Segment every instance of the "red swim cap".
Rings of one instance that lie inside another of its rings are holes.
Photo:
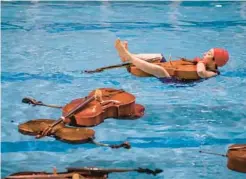
[[[229,54],[227,50],[220,48],[213,48],[214,53],[214,57],[216,65],[220,67],[224,66],[227,62],[229,59]]]

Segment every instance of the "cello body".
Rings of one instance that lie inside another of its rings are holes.
[[[180,80],[196,80],[200,79],[200,78],[197,73],[196,67],[196,63],[182,59],[178,60],[177,60],[165,62],[154,62],[154,64],[156,64],[166,69],[169,74],[173,77]],[[132,65],[127,67],[128,72],[129,72],[134,75],[140,77],[149,77],[153,76],[137,68],[136,66]]]
[[[135,103],[135,96],[122,90],[118,90],[110,88],[100,88],[102,95],[101,100],[95,100],[86,105],[84,109],[78,112],[69,118],[65,119],[65,122],[72,126],[86,126],[88,127],[95,126],[103,122],[107,118],[114,118],[118,119],[119,118],[136,119],[144,115],[144,107],[141,105]],[[95,89],[85,98],[81,98],[73,100],[69,103],[64,106],[62,110],[64,116],[68,112],[73,108],[84,101],[89,97],[95,95]]]
[[[246,173],[246,144],[235,144],[230,146],[227,152],[228,161],[227,163],[227,167],[232,170],[234,170],[240,172]]]
[[[95,135],[95,130],[84,127],[88,127],[95,126],[103,122],[106,118],[127,119],[137,119],[143,116],[145,108],[141,105],[135,103],[135,96],[125,91],[120,89],[106,88],[99,88],[89,93],[89,95],[83,98],[75,99],[69,103],[64,106],[61,106],[45,104],[32,98],[28,97],[23,98],[22,101],[24,103],[31,104],[34,106],[43,106],[62,109],[62,116],[58,120],[46,119],[41,119],[31,120],[21,124],[18,126],[19,132],[25,135],[30,135],[34,136],[38,139],[47,136],[53,137],[61,141],[69,143],[92,143],[101,146],[109,147],[115,149],[124,147],[122,148],[130,149],[131,147],[128,141],[118,145],[113,145],[105,144],[98,142],[94,141]]]

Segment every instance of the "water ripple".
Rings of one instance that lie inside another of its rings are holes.
[[[246,143],[246,138],[238,138],[226,139],[209,137],[198,139],[194,137],[182,136],[184,137],[130,137],[126,140],[131,143],[132,148],[180,148],[195,147],[199,147],[207,145],[214,145],[218,144],[222,145],[234,143]],[[71,149],[86,148],[92,148],[97,146],[89,144],[72,144],[74,145],[59,142],[57,141],[51,142],[53,141],[19,141],[17,142],[1,142],[1,147],[2,153],[20,152],[35,151],[61,152],[65,152]],[[102,141],[102,143],[113,144],[120,143],[123,141]],[[140,142],[133,142],[138,141]]]
[[[2,83],[7,82],[11,82],[24,81],[31,80],[35,79],[40,80],[55,81],[61,83],[71,83],[71,81],[76,79],[83,78],[87,78],[100,79],[104,77],[108,77],[111,78],[110,72],[109,72],[104,75],[106,73],[97,74],[91,74],[93,75],[87,74],[82,74],[81,71],[70,71],[72,72],[68,72],[64,73],[63,72],[43,73],[37,73],[35,74],[23,72],[3,72],[1,73],[1,77]],[[161,80],[165,82],[164,83],[169,85],[169,87],[191,87],[203,81],[204,80],[191,82],[171,80]],[[228,71],[221,73],[221,76],[226,77],[239,77],[241,78],[246,77],[246,69],[237,69],[239,70]],[[133,76],[127,73],[123,76],[117,76],[113,78],[115,79],[120,78],[131,79]],[[118,82],[112,80],[111,79],[112,83],[117,83],[118,85]]]
[[[31,25],[31,27],[25,27],[25,23],[21,24],[18,21],[18,24],[9,22],[2,22],[1,26],[1,30],[24,30],[28,31],[37,30],[44,30],[50,33],[56,33],[72,31],[83,31],[108,30],[112,31],[129,30],[145,30],[158,29],[172,31],[187,31],[188,28],[200,28],[198,29],[211,28],[215,29],[218,28],[224,28],[242,26],[246,26],[246,20],[228,21],[207,21],[203,22],[193,21],[179,20],[180,24],[165,23],[161,22],[158,23],[141,21],[130,22],[126,21],[121,21],[115,22],[105,21],[98,23],[55,23],[45,24]]]
[[[73,76],[64,74],[65,73],[59,73],[49,74],[51,73],[45,74],[38,74],[22,73],[18,73],[2,72],[1,76],[2,80],[2,83],[7,82],[11,82],[24,81],[36,79],[41,80],[56,81],[62,83],[71,83],[71,82],[74,78]]]

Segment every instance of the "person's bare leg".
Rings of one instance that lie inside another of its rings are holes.
[[[155,64],[149,63],[145,61],[140,59],[133,55],[126,49],[125,48],[123,44],[120,40],[121,39],[117,39],[115,42],[115,47],[117,50],[120,56],[125,59],[129,59],[136,67],[144,71],[144,72],[148,73],[157,77],[170,77],[169,73],[163,68]]]
[[[162,60],[163,57],[162,54],[158,53],[157,54],[153,53],[154,54],[150,53],[148,54],[131,54],[134,56],[141,59],[142,60],[147,60],[151,59]],[[122,41],[122,43],[126,50],[128,50],[128,42],[126,41]],[[120,57],[122,58],[120,59],[124,62],[128,61],[128,59]]]
[[[163,57],[162,54],[133,54],[134,56],[143,60],[154,59],[162,60]]]
[[[125,47],[125,46],[124,42],[120,41],[120,39],[117,39],[115,42],[115,47],[117,50],[120,57],[124,59],[129,59],[129,61],[139,61],[137,62],[142,64],[139,66],[141,66],[145,67],[150,65],[152,64],[144,61],[146,60],[141,60],[143,59],[139,58],[135,55],[129,52]]]

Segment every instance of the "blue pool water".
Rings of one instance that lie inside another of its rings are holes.
[[[18,3],[16,2],[2,3],[2,72],[1,76],[2,94],[1,141],[2,177],[18,171],[31,170],[51,171],[55,165],[59,172],[70,166],[127,167],[140,167],[161,168],[165,171],[154,178],[181,179],[196,179],[200,178],[211,179],[217,178],[230,179],[243,179],[246,175],[226,169],[226,158],[198,153],[200,149],[212,151],[225,154],[229,145],[237,143],[246,143],[246,90],[246,2],[211,2],[75,2],[71,3],[65,2]],[[133,145],[131,150],[113,150],[108,148],[98,147],[89,144],[81,145],[71,145],[55,141],[51,138],[36,140],[32,137],[19,134],[17,128],[19,124],[31,119],[42,118],[58,118],[61,114],[60,110],[41,107],[32,107],[21,103],[21,99],[27,95],[47,103],[63,105],[73,99],[82,97],[98,87],[121,88],[137,96],[137,103],[143,104],[146,108],[145,116],[135,121],[124,121],[108,119],[102,124],[94,128],[96,132],[96,140],[104,142],[115,143],[127,140]],[[174,59],[181,56],[189,58],[200,55],[205,51],[213,47],[224,47],[230,51],[230,61],[221,71],[220,76],[202,82],[189,84],[164,84],[154,78],[137,78],[127,73],[125,69],[117,69],[95,74],[81,74],[79,71],[121,63],[114,48],[114,42],[117,37],[129,41],[130,51],[134,53],[163,53],[167,57],[171,54]],[[109,178],[153,178],[145,174],[127,173],[121,174],[111,174]]]

